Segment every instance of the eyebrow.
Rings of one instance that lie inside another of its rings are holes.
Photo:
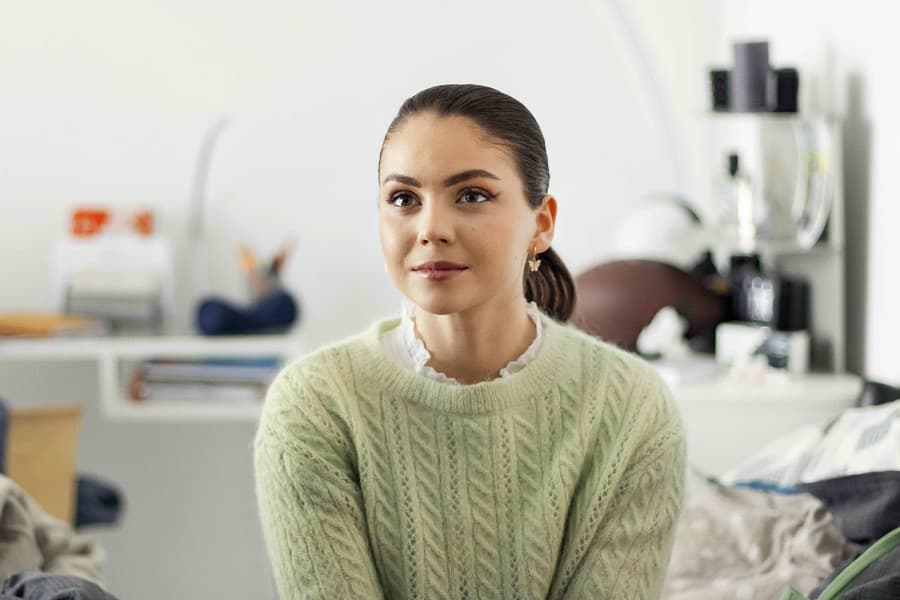
[[[466,180],[481,177],[487,178],[499,181],[500,178],[488,171],[481,169],[470,169],[447,177],[443,182],[444,187],[449,187]],[[404,175],[396,174],[392,174],[384,177],[383,184],[392,181],[396,181],[408,185],[416,187],[421,187],[421,183],[417,179]]]

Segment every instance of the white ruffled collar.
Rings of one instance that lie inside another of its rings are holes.
[[[414,303],[404,296],[401,300],[401,322],[399,326],[403,335],[404,346],[413,364],[413,369],[419,373],[445,383],[464,385],[456,379],[449,377],[426,364],[431,358],[431,354],[416,334],[414,324]],[[529,346],[523,353],[500,370],[498,379],[505,378],[522,369],[536,356],[540,348],[542,336],[542,323],[539,317],[539,309],[534,301],[526,302],[526,312],[535,324],[536,330],[535,338]]]

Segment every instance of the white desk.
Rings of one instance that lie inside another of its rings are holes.
[[[688,440],[688,459],[691,464],[710,474],[720,474],[771,441],[803,425],[821,422],[852,406],[862,388],[862,380],[853,374],[811,374],[793,377],[787,382],[762,385],[738,384],[719,379],[704,383],[685,384],[670,387],[680,408]]]
[[[246,357],[280,355],[286,363],[309,351],[303,339],[294,335],[212,336],[185,335],[181,336],[119,337],[114,336],[94,338],[86,337],[34,339],[0,339],[0,360],[75,361],[93,361],[96,370],[100,395],[99,401],[104,416],[113,419],[139,421],[186,421],[241,420],[255,421],[260,416],[261,404],[253,405],[206,402],[161,403],[135,402],[128,399],[125,391],[131,368],[142,359],[155,356],[194,358],[222,356],[235,356]]]

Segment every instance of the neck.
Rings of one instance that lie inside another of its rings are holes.
[[[456,313],[445,315],[435,315],[416,307],[414,320],[416,332],[432,356],[427,364],[436,370],[466,385],[496,378],[500,370],[523,353],[535,339],[536,331],[534,324],[526,312],[524,299],[519,297],[506,300],[490,302]]]
[[[594,339],[570,326],[558,322],[539,312],[543,338],[540,351],[524,368],[507,378],[487,380],[468,385],[454,385],[432,379],[410,370],[399,364],[385,353],[382,343],[383,335],[399,325],[400,318],[392,318],[376,321],[365,335],[364,344],[354,347],[363,350],[362,354],[351,353],[350,361],[358,361],[361,366],[359,385],[361,389],[382,390],[389,396],[442,412],[473,415],[505,410],[522,402],[535,395],[542,397],[558,385],[573,363],[572,359],[586,341],[596,343]]]

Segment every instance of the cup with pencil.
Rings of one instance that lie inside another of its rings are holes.
[[[201,332],[208,335],[232,335],[274,333],[281,333],[289,329],[299,317],[299,308],[293,296],[285,290],[281,282],[280,275],[287,260],[294,246],[294,240],[289,238],[269,261],[262,263],[248,247],[240,246],[238,253],[238,265],[247,278],[252,300],[248,306],[239,306],[224,299],[213,297],[201,300],[196,313],[196,325]]]

